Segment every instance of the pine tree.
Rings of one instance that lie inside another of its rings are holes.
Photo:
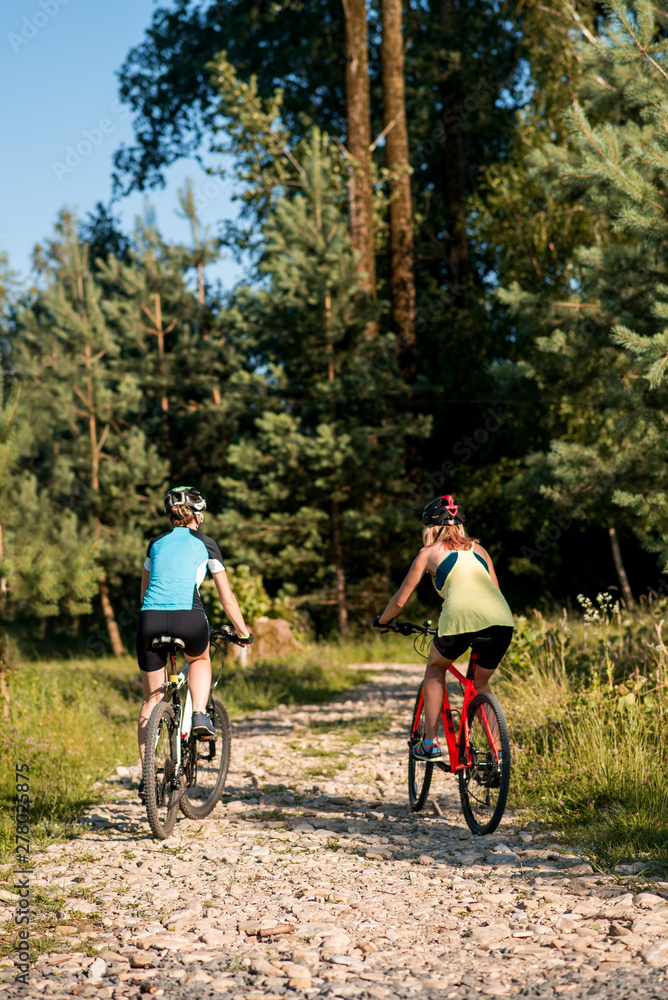
[[[219,520],[238,560],[263,573],[274,589],[283,585],[295,587],[316,607],[335,606],[339,630],[346,630],[351,593],[358,614],[368,614],[375,598],[373,576],[382,577],[385,589],[390,562],[388,539],[404,530],[394,504],[401,494],[405,437],[425,434],[428,423],[409,417],[405,389],[396,366],[390,333],[371,343],[364,333],[375,306],[360,283],[346,223],[345,170],[339,153],[328,138],[315,131],[300,163],[300,193],[277,198],[263,231],[264,249],[261,266],[265,288],[246,292],[236,308],[243,310],[259,361],[267,366],[269,397],[256,420],[256,434],[229,448],[235,475],[223,478],[224,493],[237,505]]]
[[[548,191],[560,186],[562,197],[589,219],[590,238],[572,252],[568,291],[557,299],[517,291],[505,297],[520,311],[523,323],[538,323],[542,329],[541,353],[521,368],[542,388],[545,408],[553,407],[552,442],[549,449],[531,459],[521,483],[532,477],[544,495],[578,513],[587,523],[607,528],[623,593],[632,601],[617,538],[618,526],[625,521],[648,546],[668,555],[668,520],[665,503],[667,442],[665,373],[668,338],[660,323],[666,317],[666,243],[668,223],[663,194],[668,178],[664,121],[668,104],[668,75],[664,67],[668,46],[663,36],[668,9],[639,0],[631,10],[612,2],[597,35],[583,26],[580,50],[584,70],[575,101],[567,117],[569,140],[547,147],[537,165],[536,175]]]
[[[16,313],[20,299],[4,259],[0,259],[0,347],[2,351],[2,379],[0,393],[0,508],[2,515],[0,526],[0,695],[3,700],[3,718],[9,715],[9,696],[5,677],[10,664],[9,634],[25,627],[31,619],[73,616],[91,611],[91,599],[96,589],[95,541],[89,532],[78,533],[74,516],[68,513],[54,519],[48,494],[38,486],[35,476],[24,468],[31,438],[32,414],[27,404],[25,387],[20,384],[21,370],[14,364],[16,340]]]
[[[166,243],[150,218],[139,220],[127,263],[110,256],[100,270],[100,279],[119,292],[104,304],[105,314],[122,348],[122,364],[134,372],[139,396],[139,412],[146,437],[168,463],[170,481],[192,481],[216,503],[219,476],[226,466],[227,446],[241,428],[251,424],[247,401],[262,380],[252,373],[238,344],[236,321],[207,286],[205,268],[219,254],[217,243],[202,228],[197,217],[191,186],[180,193],[180,206],[193,227],[193,247]],[[190,287],[193,271],[196,276],[196,292]]]
[[[74,220],[64,212],[58,224],[56,237],[39,257],[47,288],[18,316],[17,347],[29,378],[24,389],[31,416],[30,468],[65,523],[74,522],[81,537],[94,537],[96,553],[97,589],[113,653],[122,656],[123,647],[112,601],[112,589],[120,596],[122,581],[135,578],[143,556],[143,528],[152,506],[152,495],[165,486],[165,467],[136,420],[141,400],[136,370],[124,362],[121,342],[108,322],[102,302],[102,291],[89,266],[87,245],[80,242]]]

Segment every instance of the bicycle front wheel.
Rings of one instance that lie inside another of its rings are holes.
[[[412,746],[410,745],[408,763],[408,790],[410,807],[412,811],[416,812],[422,809],[428,797],[434,768],[434,764],[415,760],[411,753]],[[421,684],[417,693],[413,711],[410,744],[417,743],[425,734],[425,719],[423,699],[423,684]]]
[[[182,812],[191,819],[202,819],[210,814],[221,797],[228,771],[230,755],[231,730],[228,714],[222,701],[216,697],[212,697],[207,708],[216,731],[215,739],[201,740],[190,737],[185,768],[185,787],[180,803]]]
[[[467,712],[469,731],[468,749],[471,765],[459,773],[459,785],[461,805],[465,819],[472,833],[479,835],[489,834],[496,829],[504,813],[509,787],[511,767],[510,739],[504,712],[497,698],[489,693],[480,693],[471,702]]]
[[[150,827],[155,837],[160,840],[166,839],[173,830],[178,809],[179,793],[176,786],[177,752],[178,727],[174,710],[170,704],[161,701],[153,710],[148,723],[145,751],[144,768],[144,780],[147,814]]]

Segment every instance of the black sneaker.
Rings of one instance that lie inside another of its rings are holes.
[[[198,712],[193,712],[192,721],[192,733],[198,740],[204,740],[215,739],[216,733],[215,729],[209,717],[206,713]]]
[[[139,784],[137,793],[140,800],[142,804],[146,805],[146,797],[145,786],[143,776]]]

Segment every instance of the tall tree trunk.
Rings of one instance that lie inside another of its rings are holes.
[[[98,581],[99,590],[103,612],[111,644],[113,655],[120,657],[124,656],[125,652],[121,639],[120,632],[114,614],[110,598],[108,582],[104,574]]]
[[[442,150],[443,190],[449,236],[447,259],[450,285],[455,307],[463,308],[464,304],[464,291],[468,281],[470,266],[468,241],[466,228],[465,187],[467,164],[465,137],[462,127],[460,110],[464,99],[461,69],[456,69],[448,74],[441,84],[443,127]],[[437,0],[438,14],[444,44],[450,51],[459,49],[457,14],[455,0]]]
[[[402,376],[407,383],[414,382],[416,373],[415,318],[415,290],[413,256],[413,227],[411,198],[409,152],[405,100],[404,55],[402,28],[402,0],[381,0],[382,32],[381,48],[386,162],[390,176],[390,264],[391,322],[399,347],[398,360]]]
[[[352,159],[350,201],[352,247],[360,254],[360,271],[364,274],[363,287],[375,300],[376,296],[376,274],[372,201],[372,173],[369,76],[368,69],[368,41],[366,0],[342,0],[345,24],[346,54],[345,88],[347,123],[347,149]],[[368,333],[375,334],[375,323]]]
[[[609,533],[614,563],[619,581],[622,594],[625,604],[628,610],[634,610],[634,600],[622,559],[617,533],[614,525],[609,525]]]

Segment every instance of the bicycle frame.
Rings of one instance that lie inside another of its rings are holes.
[[[170,656],[170,669],[165,684],[163,685],[165,693],[164,700],[168,702],[172,700],[178,704],[179,712],[179,731],[180,737],[177,741],[177,775],[180,771],[182,760],[182,747],[183,741],[188,739],[192,723],[192,701],[190,692],[187,688],[187,675],[189,667],[188,662],[177,675],[176,654],[172,652]],[[186,685],[186,699],[181,699],[180,692]]]
[[[447,668],[443,703],[441,707],[441,721],[448,749],[449,763],[439,760],[434,760],[434,765],[446,773],[453,773],[471,766],[472,762],[466,751],[466,760],[460,759],[460,747],[468,748],[469,740],[468,707],[477,694],[473,681],[477,654],[472,653],[465,676],[453,665]],[[447,685],[447,672],[452,674],[464,687],[464,695],[458,732],[456,732],[453,720],[453,711],[450,706]],[[486,715],[482,712],[482,723],[498,762],[499,752],[492,734]],[[413,721],[418,720],[423,710],[424,698],[422,693]],[[414,729],[410,742],[417,743],[419,738]]]

